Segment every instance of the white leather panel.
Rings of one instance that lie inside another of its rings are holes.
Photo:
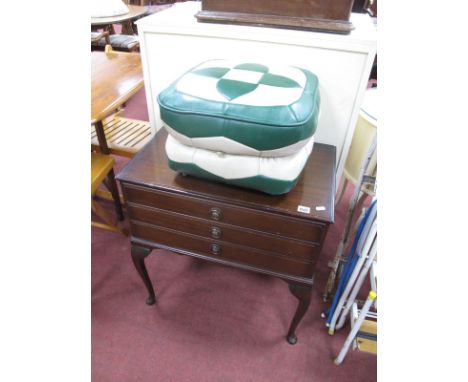
[[[244,82],[253,84],[257,84],[260,80],[263,75],[263,73],[253,71],[234,69],[232,69],[221,78],[228,80],[232,80]]]
[[[255,90],[242,96],[236,98],[230,101],[233,104],[238,104],[252,106],[287,106],[297,101],[303,93],[303,88],[284,88],[260,84],[259,84]]]
[[[212,101],[227,102],[226,98],[217,90],[216,85],[219,79],[211,77],[206,76],[202,76],[190,73],[188,73],[181,78],[176,84],[176,88],[179,92],[183,93],[200,98]]]
[[[313,140],[313,136],[297,142],[291,145],[283,147],[278,149],[261,151],[255,149],[226,137],[221,136],[205,137],[191,138],[184,135],[171,128],[166,123],[165,127],[169,134],[185,145],[212,151],[221,152],[233,155],[244,155],[262,157],[278,157],[292,155],[296,153],[312,139]]]
[[[247,178],[259,175],[274,179],[289,181],[296,179],[303,169],[312,150],[314,142],[312,137],[300,151],[293,155],[273,158],[267,158],[225,154],[207,150],[200,149],[184,145],[168,134],[166,143],[166,151],[168,158],[176,162],[194,164],[206,171],[225,179],[238,179]]]

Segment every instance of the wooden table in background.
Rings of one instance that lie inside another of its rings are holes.
[[[101,27],[106,29],[113,24],[122,24],[122,34],[131,34],[129,35],[138,34],[133,24],[133,20],[134,20],[143,16],[148,12],[148,8],[145,6],[131,5],[127,5],[129,9],[129,12],[125,14],[109,17],[103,17],[91,18],[91,24],[92,28],[97,28]]]
[[[100,150],[104,154],[110,154],[103,126],[103,119],[114,113],[120,107],[139,90],[144,86],[140,54],[136,53],[114,52],[107,53],[94,51],[91,55],[91,123],[95,128]],[[117,211],[119,218],[123,217],[121,206],[119,204]],[[119,200],[118,194],[116,199],[113,191],[114,200]],[[114,177],[114,170],[109,173]]]
[[[133,95],[144,86],[140,54],[136,53],[116,52],[107,53],[103,52],[93,51],[91,54],[91,103],[91,124],[98,124],[100,121],[114,112]]]

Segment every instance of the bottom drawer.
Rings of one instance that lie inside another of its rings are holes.
[[[315,262],[302,261],[297,259],[288,259],[286,255],[280,255],[257,250],[217,240],[212,240],[149,224],[133,221],[131,227],[132,234],[135,238],[139,238],[149,241],[168,247],[176,251],[181,250],[214,258],[226,260],[241,264],[249,265],[258,268],[294,276],[312,278],[315,266]]]

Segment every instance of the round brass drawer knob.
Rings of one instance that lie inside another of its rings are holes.
[[[222,232],[220,228],[215,226],[212,226],[210,230],[212,238],[219,239],[221,236]]]
[[[219,255],[221,253],[221,249],[220,245],[216,244],[211,244],[211,253],[215,255]]]
[[[222,215],[221,209],[216,207],[214,207],[210,209],[210,215],[212,219],[216,220],[220,220],[220,219]]]

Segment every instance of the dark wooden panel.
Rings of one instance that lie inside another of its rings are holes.
[[[178,175],[168,167],[165,151],[165,145],[167,134],[162,128],[156,135],[127,165],[116,178],[122,182],[160,189],[180,194],[200,197],[267,212],[329,223],[333,223],[334,217],[335,171],[335,163],[336,151],[334,146],[316,143],[296,187],[286,194],[277,196],[268,195],[254,190],[250,190],[187,176]],[[298,206],[305,206],[310,208],[310,214],[298,213]],[[316,207],[320,207],[317,211]]]
[[[222,222],[233,225],[252,229],[283,236],[314,242],[320,242],[325,228],[324,224],[313,222],[303,219],[296,219],[289,217],[246,208],[229,205],[212,200],[201,199],[188,196],[165,192],[137,186],[126,184],[124,186],[126,199],[130,203],[137,203],[156,208],[170,211],[216,222]],[[213,218],[213,208],[218,211],[219,219]]]
[[[197,236],[186,234],[173,230],[144,223],[134,221],[132,224],[132,235],[147,241],[154,243],[155,248],[159,243],[176,251],[181,250],[201,254],[209,257],[220,258],[231,261],[236,263],[249,265],[255,267],[295,276],[312,278],[315,266],[315,261],[311,262],[301,261],[272,253],[255,250],[251,248],[235,245],[218,240],[201,238]]]
[[[316,230],[316,243],[311,243],[285,238],[285,237],[263,234],[257,231],[249,230],[215,221],[194,218],[189,216],[153,208],[144,207],[130,203],[128,205],[128,211],[131,221],[139,221],[148,223],[211,239],[218,239],[223,241],[286,255],[292,257],[297,257],[310,260],[317,258],[319,251],[319,244],[321,239],[322,231]]]
[[[343,20],[349,20],[352,7],[354,0],[294,0],[270,0],[266,1],[238,0],[202,0],[202,10],[229,12],[272,15],[322,19]]]
[[[352,8],[353,0],[280,0],[261,1],[241,0],[202,0],[202,10],[195,15],[200,22],[208,22],[227,23],[300,29],[322,31],[336,33],[348,33],[355,28],[349,20]]]

